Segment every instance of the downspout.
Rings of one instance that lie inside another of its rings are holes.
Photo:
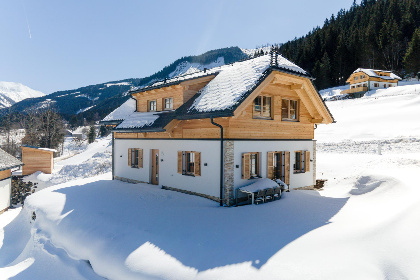
[[[219,124],[214,122],[213,120],[213,116],[211,116],[211,123],[216,126],[220,128],[221,135],[220,136],[220,206],[223,206],[223,172],[224,168],[223,145],[223,127]]]

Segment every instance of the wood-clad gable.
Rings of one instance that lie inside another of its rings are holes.
[[[164,111],[164,98],[173,98],[173,108],[174,110],[178,108],[187,101],[193,96],[211,80],[216,76],[212,75],[207,76],[191,80],[188,80],[175,85],[169,85],[165,87],[158,88],[135,93],[133,93],[133,97],[135,97],[137,101],[137,106],[136,108],[138,112],[149,112],[149,102],[155,100],[156,102],[156,111]]]
[[[333,119],[316,90],[309,79],[273,70],[259,85],[235,110],[232,117],[225,117],[215,118],[215,122],[221,124],[224,129],[224,138],[229,139],[314,139],[314,124],[321,123],[331,123]],[[220,129],[212,124],[209,118],[201,119],[173,120],[164,127],[165,132],[147,132],[131,133],[115,132],[115,138],[150,138],[205,139],[220,138]],[[161,89],[160,93],[147,92],[137,93],[139,111],[147,111],[147,99],[149,95],[157,99],[161,99],[169,95],[174,98],[174,110],[188,100],[210,80],[209,76],[195,80],[190,80],[175,86]],[[270,96],[270,119],[255,118],[253,114],[254,101],[257,96]],[[298,116],[295,122],[282,119],[282,103],[284,99],[297,101],[298,107]]]

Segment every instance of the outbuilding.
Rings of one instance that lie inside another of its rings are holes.
[[[28,175],[32,174],[37,171],[40,171],[47,174],[51,174],[54,167],[54,162],[53,153],[58,151],[54,150],[56,149],[43,148],[25,145],[22,145],[22,160],[24,165],[22,169],[22,175]]]
[[[0,214],[7,210],[10,206],[11,194],[11,169],[18,167],[24,164],[16,158],[9,154],[4,151],[5,150],[0,149]]]

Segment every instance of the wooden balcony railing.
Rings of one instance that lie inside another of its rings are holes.
[[[364,92],[368,91],[368,88],[366,87],[355,87],[357,88],[352,88],[345,90],[341,91],[341,94],[346,94],[353,93]]]

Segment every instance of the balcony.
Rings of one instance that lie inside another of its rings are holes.
[[[368,89],[365,85],[364,87],[360,87],[352,88],[342,91],[341,90],[341,94],[350,94],[362,92],[367,92],[368,90]]]

